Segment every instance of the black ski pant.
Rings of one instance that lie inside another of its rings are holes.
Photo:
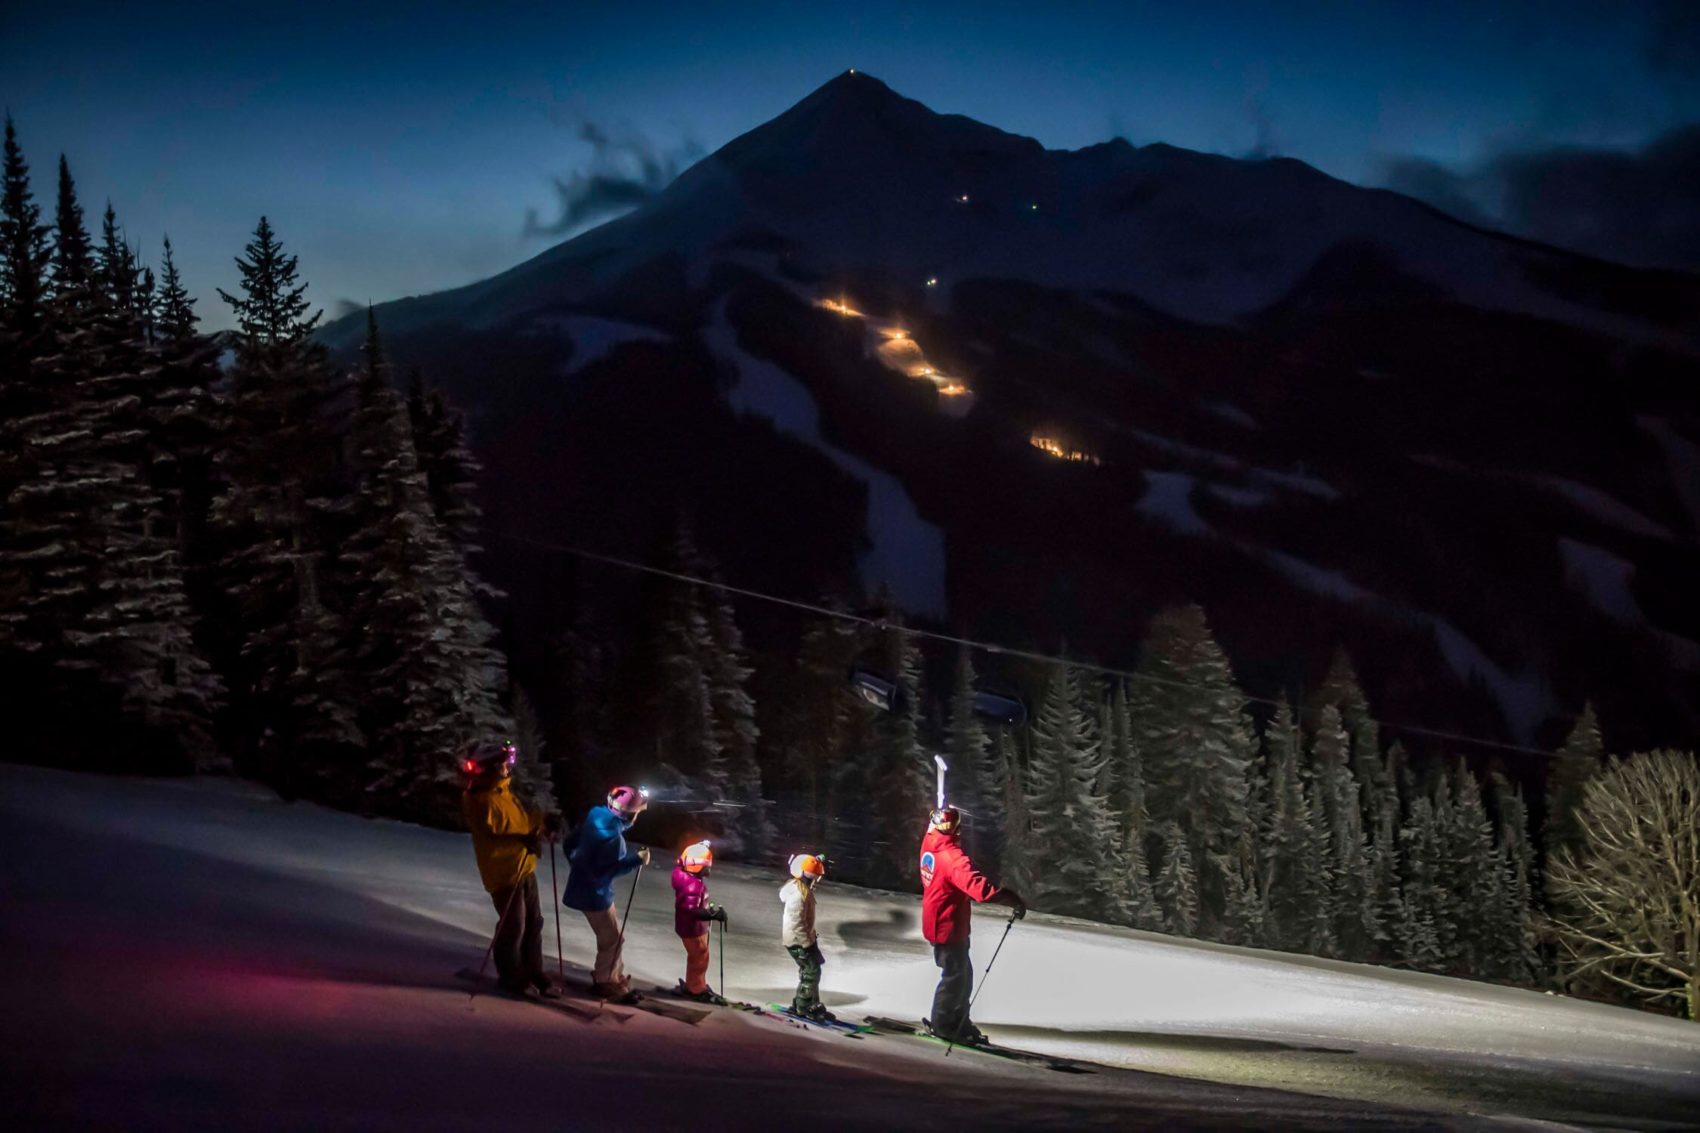
[[[543,918],[535,872],[518,885],[492,893],[491,898],[499,916],[493,948],[499,983],[510,990],[519,991],[545,982],[542,954]]]
[[[930,1022],[935,1033],[950,1037],[961,1036],[970,1024],[969,1011],[973,981],[973,973],[968,940],[964,939],[956,943],[935,945],[933,950],[935,963],[941,970],[941,976],[934,997]]]
[[[817,944],[806,946],[788,946],[787,951],[799,967],[799,981],[792,1007],[797,1010],[810,1009],[820,1004],[818,990],[824,959]]]

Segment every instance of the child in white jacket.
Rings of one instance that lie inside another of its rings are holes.
[[[799,968],[799,982],[791,1009],[797,1015],[823,1021],[836,1019],[820,1001],[818,991],[823,960],[815,927],[815,900],[814,887],[825,874],[824,859],[812,854],[798,854],[790,859],[791,878],[780,889],[780,898],[783,904],[782,942]]]

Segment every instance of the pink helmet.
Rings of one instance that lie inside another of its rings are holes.
[[[607,796],[608,808],[628,823],[633,822],[647,806],[647,791],[642,788],[621,785],[612,789]]]

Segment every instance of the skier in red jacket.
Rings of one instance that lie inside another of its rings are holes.
[[[985,1043],[985,1037],[969,1019],[973,975],[969,949],[970,939],[971,901],[1010,906],[1018,919],[1025,915],[1026,902],[1012,889],[995,885],[978,870],[959,844],[960,813],[953,807],[940,807],[931,812],[929,827],[920,847],[920,869],[923,885],[922,932],[933,947],[935,963],[942,970],[927,1027],[935,1035],[964,1044]]]

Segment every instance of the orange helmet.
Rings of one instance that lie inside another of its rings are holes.
[[[789,865],[790,872],[792,877],[801,880],[806,878],[817,881],[824,877],[825,871],[825,864],[823,859],[816,855],[806,853],[794,855],[790,858]]]
[[[713,865],[713,855],[709,841],[703,840],[686,847],[679,856],[679,866],[688,873],[699,874],[706,872]]]

